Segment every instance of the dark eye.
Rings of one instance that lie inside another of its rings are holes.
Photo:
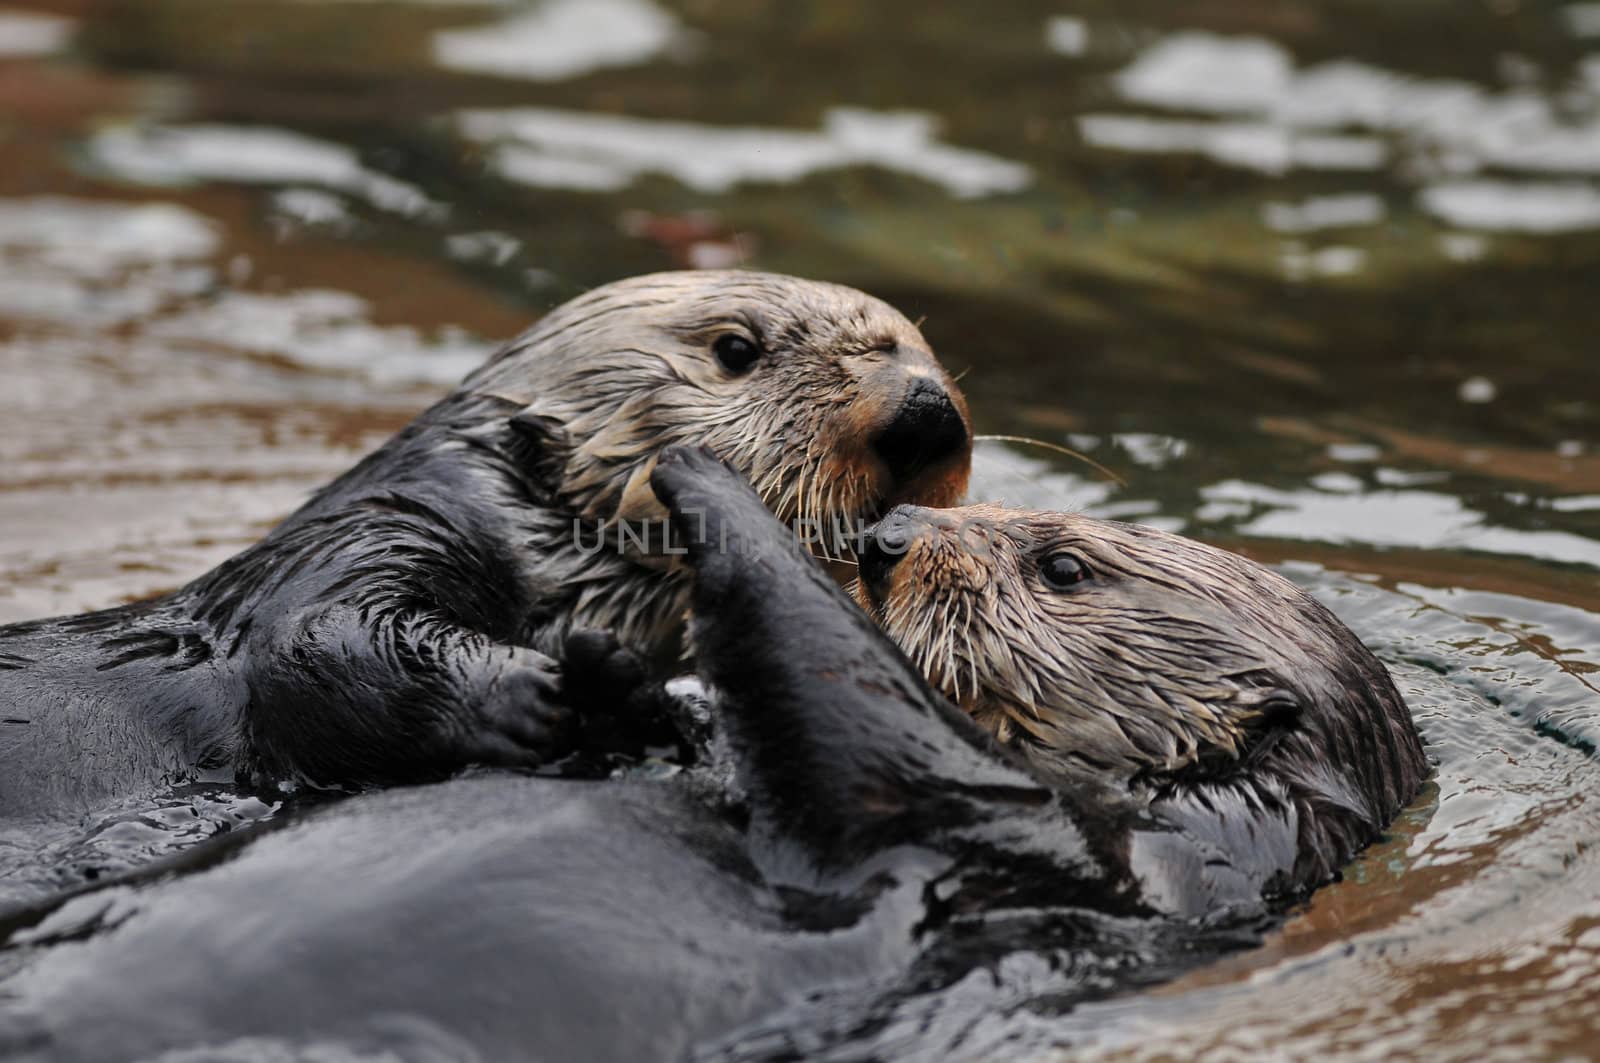
[[[1078,557],[1069,553],[1056,553],[1048,556],[1040,563],[1040,575],[1046,585],[1054,589],[1065,590],[1090,578],[1090,572]]]
[[[761,354],[759,347],[749,339],[736,333],[727,333],[717,337],[712,346],[713,352],[720,363],[729,373],[739,374],[749,371]]]

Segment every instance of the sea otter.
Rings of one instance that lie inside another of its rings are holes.
[[[1383,664],[1329,610],[1278,574],[1238,555],[1156,529],[1068,514],[977,505],[945,511],[901,505],[868,532],[860,556],[857,598],[939,690],[1027,760],[1042,778],[1112,778],[1168,820],[1213,819],[1241,839],[1265,818],[1287,818],[1296,855],[1293,873],[1275,887],[1295,891],[1322,885],[1360,848],[1372,841],[1415,794],[1428,765],[1414,723]]]
[[[1042,772],[933,690],[891,640],[824,573],[733,471],[705,453],[675,449],[662,456],[651,479],[691,552],[695,660],[710,689],[747,804],[738,818],[705,801],[688,773],[663,780],[594,782],[492,775],[350,798],[254,839],[224,840],[186,855],[187,866],[0,918],[0,1051],[22,1060],[331,1058],[343,1056],[428,1059],[943,1058],[975,1024],[1021,1008],[1055,1009],[1163,978],[1247,940],[1296,867],[1294,807],[1271,786],[1258,791],[1259,808],[1220,799],[1210,816],[1136,799],[1115,774]],[[1385,739],[1361,718],[1328,713],[1325,775],[1354,791],[1379,783],[1336,754]],[[1144,612],[1155,623],[1183,600],[1156,595]],[[577,636],[583,654],[613,654],[607,640]],[[1015,587],[1016,593],[1056,594],[1043,584]],[[1147,561],[1171,542],[1148,542]]]
[[[652,548],[612,531],[646,524],[657,508],[647,482],[657,451],[676,442],[706,444],[735,463],[783,520],[844,523],[879,516],[895,501],[954,502],[964,489],[972,451],[965,401],[913,325],[888,305],[850,288],[770,274],[729,271],[655,274],[606,285],[555,309],[372,455],[316,495],[259,543],[170,595],[118,609],[0,628],[0,815],[75,805],[196,771],[256,781],[345,785],[439,778],[470,763],[531,764],[545,760],[573,735],[574,700],[555,659],[572,627],[610,629],[630,648],[661,660],[678,658],[688,585]]]

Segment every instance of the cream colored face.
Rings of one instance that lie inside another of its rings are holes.
[[[1066,514],[973,506],[941,511],[901,506],[878,526],[879,543],[863,554],[858,600],[942,692],[1004,740],[1048,767],[1133,775],[1177,772],[1209,756],[1238,757],[1254,728],[1317,693],[1319,652],[1337,653],[1336,620],[1291,583],[1242,557],[1152,529]],[[900,550],[897,559],[879,557],[885,537]]]
[[[891,306],[851,288],[778,275],[729,271],[699,271],[642,276],[597,289],[553,311],[507,352],[469,379],[468,386],[518,401],[562,428],[571,442],[561,491],[586,517],[634,519],[660,514],[647,487],[655,455],[670,444],[706,445],[747,475],[777,516],[822,527],[873,520],[898,501],[948,505],[961,498],[970,468],[970,424],[964,399],[917,329]]]

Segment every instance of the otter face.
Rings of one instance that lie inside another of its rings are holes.
[[[1328,611],[1285,579],[1241,557],[1154,529],[1065,514],[975,506],[943,512],[901,506],[879,524],[861,553],[859,600],[940,690],[1004,741],[1050,772],[1096,771],[1139,781],[1199,775],[1244,763],[1266,736],[1286,728],[1347,729],[1343,747],[1389,741],[1388,726],[1411,727],[1385,670]]]
[[[554,424],[569,442],[559,491],[578,514],[600,520],[634,520],[662,515],[647,482],[657,454],[672,444],[706,445],[746,475],[778,518],[823,532],[821,553],[833,553],[833,525],[875,519],[898,501],[953,504],[964,491],[970,468],[970,423],[964,399],[915,327],[889,305],[852,289],[785,276],[735,271],[695,271],[638,277],[597,289],[560,307],[467,382],[467,387],[525,403],[528,414]]]

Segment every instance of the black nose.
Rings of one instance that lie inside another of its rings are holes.
[[[896,484],[905,484],[927,469],[963,452],[969,445],[967,426],[947,391],[934,380],[923,377],[916,380],[903,402],[893,422],[873,440],[873,447],[885,463]]]
[[[910,521],[897,510],[867,529],[858,559],[860,578],[870,591],[880,591],[886,586],[893,568],[905,556],[915,536],[915,531]]]

